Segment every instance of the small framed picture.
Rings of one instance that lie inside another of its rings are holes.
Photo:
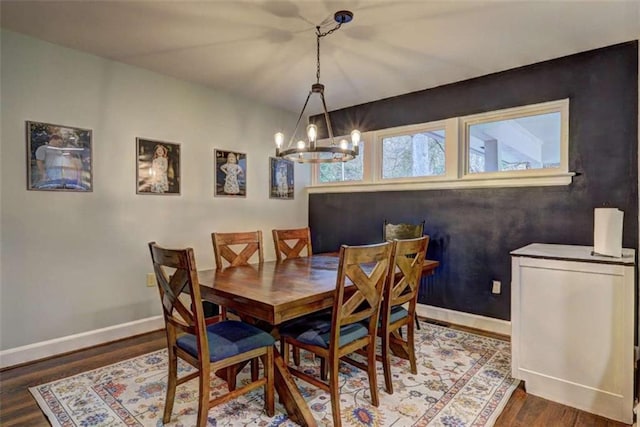
[[[214,149],[215,167],[215,196],[246,197],[246,184],[247,158],[245,153],[234,152]]]
[[[294,197],[294,166],[293,162],[289,160],[271,157],[269,160],[270,164],[270,198],[285,200],[292,200]]]
[[[27,190],[89,192],[93,191],[92,180],[92,131],[88,129],[31,121],[26,121],[27,154]]]
[[[136,138],[137,156],[137,194],[180,195],[180,144],[141,138]]]

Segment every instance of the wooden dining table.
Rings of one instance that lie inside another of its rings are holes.
[[[335,254],[329,254],[289,259],[281,262],[273,261],[226,268],[219,270],[212,269],[198,272],[202,298],[232,310],[240,315],[272,326],[272,331],[276,336],[279,324],[333,306],[339,260]],[[276,390],[291,419],[302,426],[317,426],[316,421],[295,383],[280,353],[276,347],[274,356]],[[431,275],[440,262],[426,259],[423,268],[423,275]]]

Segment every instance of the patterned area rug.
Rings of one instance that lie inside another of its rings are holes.
[[[493,339],[421,322],[421,330],[415,332],[419,374],[412,375],[406,360],[392,358],[394,395],[385,393],[382,367],[378,366],[380,407],[371,406],[366,373],[345,364],[341,368],[341,415],[345,426],[492,426],[519,382],[510,377],[510,347],[508,342]],[[161,426],[166,386],[166,349],[67,378],[31,388],[31,392],[53,426]],[[209,410],[208,426],[295,426],[277,402],[275,417],[269,417],[263,412],[262,389]],[[170,426],[190,427],[195,425],[197,404],[197,378],[178,387]],[[328,394],[305,382],[297,382],[319,425],[332,426],[330,398]],[[319,375],[319,364],[303,351],[302,365]],[[226,383],[212,376],[212,395],[226,391]],[[180,364],[179,369],[183,375],[192,370],[189,365]],[[239,382],[249,377],[248,366],[238,377]]]

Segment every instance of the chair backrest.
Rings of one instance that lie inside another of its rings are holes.
[[[258,231],[225,233],[217,233],[215,232],[211,234],[217,270],[223,269],[223,259],[231,266],[245,265],[249,263],[251,257],[257,252],[259,263],[264,263],[262,237],[262,233],[259,229]]]
[[[396,239],[409,239],[421,237],[423,236],[425,222],[424,220],[418,224],[412,224],[402,223],[396,224],[388,223],[385,218],[383,228],[383,240],[388,241]]]
[[[193,249],[189,248],[183,249],[168,249],[160,247],[154,242],[149,242],[149,246],[154,270],[162,304],[168,340],[175,341],[177,333],[182,331],[197,336],[198,350],[207,349],[208,345],[206,334],[199,334],[198,331],[205,331],[204,316],[201,302],[200,290]]]
[[[393,243],[386,242],[378,244],[359,246],[352,246],[342,245],[340,249],[340,258],[332,318],[331,347],[339,344],[339,334],[341,327],[368,319],[369,333],[374,336],[376,334],[382,297],[390,266]],[[345,285],[353,284],[345,293]]]
[[[312,253],[312,249],[310,228],[306,227],[307,228],[275,230],[277,229],[272,230],[273,238],[277,260],[280,261],[290,258],[301,257],[301,253],[306,249],[306,256],[310,256]]]
[[[409,313],[412,315],[415,309],[422,272],[423,265],[426,255],[427,248],[430,240],[429,236],[425,236],[414,239],[396,240],[391,261],[390,273],[385,288],[383,303],[383,322],[385,322],[390,314],[391,307],[404,304],[409,302]]]

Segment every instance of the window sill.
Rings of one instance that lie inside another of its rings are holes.
[[[435,190],[448,189],[493,188],[544,186],[559,186],[571,184],[575,172],[569,172],[543,176],[538,176],[494,178],[490,179],[484,178],[474,179],[470,178],[450,180],[446,180],[415,182],[396,182],[348,183],[325,184],[309,186],[305,188],[309,194],[316,193],[372,192],[383,191]]]

